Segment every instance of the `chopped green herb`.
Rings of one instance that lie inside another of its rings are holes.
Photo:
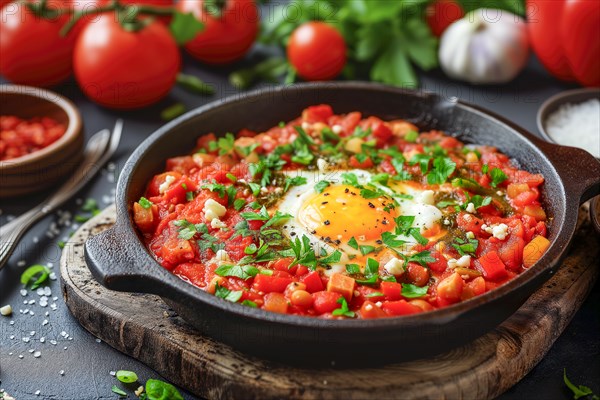
[[[358,187],[359,185],[358,181],[358,177],[353,173],[342,173],[341,175],[343,184]]]
[[[375,252],[376,247],[369,245],[360,245],[359,248],[362,255],[366,255],[372,253],[374,250]]]
[[[63,241],[58,241],[57,244],[61,250],[62,249],[65,247],[65,242]]]
[[[428,268],[427,262],[428,263],[435,262],[436,260],[435,258],[431,256],[431,252],[429,251],[423,251],[408,257],[407,262],[414,262],[418,263],[424,267]]]
[[[314,185],[314,188],[315,192],[320,193],[322,193],[330,184],[329,182],[325,180],[321,180],[321,181]]]
[[[490,172],[490,176],[492,180],[491,185],[494,189],[495,188],[507,179],[508,179],[508,176],[499,168],[493,168]]]
[[[377,297],[383,297],[384,295],[383,293],[379,292],[373,292],[368,294],[364,297],[370,298]]]
[[[235,199],[234,204],[234,209],[237,211],[239,211],[245,206],[246,202],[244,199]]]
[[[289,266],[293,266],[299,264],[304,265],[312,269],[316,268],[317,261],[315,253],[310,244],[310,239],[306,235],[302,235],[302,239],[296,238],[292,240],[290,244],[292,252],[295,257],[293,261]]]
[[[426,154],[415,154],[411,159],[409,162],[409,165],[414,165],[419,164],[422,173],[424,174],[428,171],[429,167],[429,164],[432,158],[430,155]]]
[[[172,105],[163,110],[160,115],[162,120],[166,121],[170,121],[186,112],[186,107],[184,104],[180,103],[176,103]]]
[[[145,389],[148,397],[147,400],[184,400],[182,396],[176,388],[172,385],[166,382],[154,379],[150,379],[146,382]]]
[[[215,270],[215,274],[222,276],[231,276],[246,280],[257,275],[259,271],[258,268],[251,266],[247,265],[243,266],[235,265],[222,265]]]
[[[142,196],[138,202],[144,209],[148,209],[154,204],[146,198]]]
[[[358,249],[358,244],[355,238],[353,237],[348,241],[348,245],[353,248],[356,249]]]
[[[250,182],[248,184],[254,196],[258,196],[260,192],[262,186],[256,183]]]
[[[257,303],[254,302],[250,300],[246,299],[241,302],[242,305],[248,306],[253,308],[257,308],[258,307]]]
[[[241,217],[248,221],[254,220],[265,221],[269,220],[270,216],[267,211],[265,206],[262,206],[260,213],[248,212],[246,212],[240,213]]]
[[[360,266],[357,264],[346,264],[346,271],[350,274],[360,274],[361,272]]]
[[[210,190],[212,192],[216,192],[220,198],[225,198],[226,188],[223,184],[219,184],[215,182],[217,181],[213,181],[213,183],[207,184],[202,185],[201,188]]]
[[[187,193],[186,191],[186,199],[188,202],[194,200],[194,193],[192,191],[188,191]]]
[[[242,295],[242,291],[232,291],[222,286],[220,286],[217,282],[215,289],[215,296],[226,300],[232,302],[236,302],[240,299]]]
[[[401,293],[403,297],[408,298],[418,298],[426,295],[428,290],[428,286],[421,287],[411,284],[406,283],[402,283],[402,288]]]
[[[341,305],[342,306],[338,309],[333,310],[332,315],[337,316],[345,316],[350,318],[354,318],[355,317],[355,313],[349,310],[349,308],[346,300],[344,297],[340,297],[337,302],[337,303]]]
[[[415,143],[419,136],[419,133],[415,131],[408,131],[404,138],[407,142]]]
[[[483,174],[487,174],[489,170],[489,166],[488,164],[484,164],[482,167],[482,172]]]
[[[456,167],[456,163],[449,158],[445,157],[436,157],[433,163],[433,168],[427,176],[428,183],[431,185],[436,184],[441,184],[445,183],[449,176],[454,172]]]
[[[113,385],[111,391],[112,389],[112,392],[120,396],[125,397],[127,396],[127,393],[123,391],[123,390],[119,388],[115,385]]]
[[[297,176],[295,177],[286,177],[285,179],[285,183],[284,192],[287,192],[291,186],[300,186],[307,183],[307,178],[301,176]]]
[[[590,387],[582,385],[575,386],[568,378],[566,374],[566,367],[563,372],[563,380],[566,385],[573,393],[573,399],[577,400],[582,397],[588,396],[592,395],[591,400],[597,400],[600,398],[594,394]]]
[[[470,255],[474,256],[477,249],[479,243],[477,239],[472,239],[464,240],[460,238],[456,238],[454,243],[452,245],[458,252],[462,256],[466,255]]]
[[[342,253],[338,250],[336,250],[327,256],[319,259],[319,263],[325,265],[339,262],[341,258]]]

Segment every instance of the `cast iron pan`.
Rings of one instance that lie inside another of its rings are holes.
[[[427,356],[465,344],[495,327],[517,310],[528,297],[557,270],[575,231],[579,204],[600,192],[600,163],[585,151],[546,143],[500,117],[473,105],[427,93],[409,91],[377,84],[353,82],[342,83],[335,82],[264,89],[218,101],[189,112],[159,129],[136,149],[121,172],[117,190],[117,222],[114,227],[88,240],[85,247],[87,264],[98,281],[111,290],[157,294],[184,319],[203,333],[243,351],[274,359],[315,363],[332,361],[362,365],[369,362],[383,362]],[[183,281],[159,265],[145,248],[132,223],[131,206],[143,193],[152,176],[162,171],[167,158],[191,152],[198,136],[211,132],[222,134],[246,128],[260,131],[297,117],[305,107],[322,103],[331,104],[337,114],[360,110],[365,116],[374,115],[386,120],[404,117],[424,129],[441,129],[466,142],[495,146],[516,160],[521,168],[544,175],[543,202],[550,217],[549,230],[550,248],[537,264],[500,288],[470,300],[436,311],[409,316],[376,320],[328,320],[277,314],[232,303],[215,297]]]

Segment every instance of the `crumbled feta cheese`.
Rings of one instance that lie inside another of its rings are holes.
[[[451,224],[450,220],[446,219],[444,219],[443,224],[447,226]]]
[[[455,267],[469,268],[470,266],[471,260],[471,256],[467,255],[465,255],[458,259],[455,264],[457,266]]]
[[[214,258],[217,263],[227,263],[232,261],[229,256],[227,252],[224,250],[218,250],[216,253]]]
[[[317,161],[317,166],[320,172],[326,172],[329,168],[329,163],[325,160],[321,158],[320,157]]]
[[[449,258],[447,262],[449,268],[452,269],[456,268],[457,260],[453,258]]]
[[[384,265],[384,269],[389,273],[393,275],[399,275],[403,274],[405,270],[404,267],[404,261],[401,260],[395,257],[391,259]]]
[[[143,386],[139,386],[137,390],[134,391],[136,392],[134,392],[137,397],[140,397],[144,390],[144,387]]]
[[[10,316],[12,313],[12,309],[11,305],[6,305],[0,308],[0,314],[4,316]]]
[[[475,238],[475,234],[473,232],[469,231],[467,232],[466,233],[466,237],[469,239],[473,239]]]
[[[466,209],[467,212],[472,214],[476,212],[476,210],[474,204],[470,202],[467,206]]]
[[[209,199],[205,202],[203,210],[205,218],[207,222],[212,222],[213,219],[218,218],[225,215],[227,209],[219,203],[212,199]]]
[[[171,175],[167,175],[164,182],[159,186],[159,193],[161,193],[161,194],[165,192],[175,180],[175,177]]]
[[[369,311],[373,309],[373,306],[371,304],[367,304],[365,307],[366,310]]]
[[[312,125],[310,123],[306,122],[302,122],[301,126],[303,130],[306,130],[310,129]]]
[[[503,196],[503,192],[499,190],[495,193],[499,196]]]
[[[435,201],[434,200],[434,191],[432,190],[426,190],[422,192],[421,197],[421,201],[423,204],[434,205]]]
[[[493,226],[492,231],[492,235],[497,239],[501,240],[505,240],[508,234],[508,227],[506,224],[502,223],[497,225]]]
[[[211,222],[211,227],[214,228],[218,228],[218,229],[227,227],[227,225],[219,219],[218,218],[214,218]]]
[[[333,125],[331,129],[334,133],[339,135],[343,131],[343,127],[341,125],[335,124],[337,125]]]

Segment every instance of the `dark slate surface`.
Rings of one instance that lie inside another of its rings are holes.
[[[142,382],[159,374],[133,359],[118,352],[104,343],[99,343],[71,317],[62,299],[58,281],[51,281],[49,286],[52,292],[48,307],[39,306],[40,295],[30,292],[24,297],[20,294],[19,276],[26,267],[35,263],[51,264],[57,273],[60,254],[57,241],[66,237],[76,226],[59,227],[61,234],[52,239],[45,236],[51,223],[58,221],[57,215],[44,219],[24,238],[20,247],[6,268],[0,271],[0,305],[11,304],[14,310],[13,317],[0,317],[0,387],[18,399],[113,399],[119,397],[111,393],[111,386],[117,382],[108,372],[123,369],[136,371]],[[600,285],[596,284],[592,293],[567,329],[539,365],[532,370],[522,381],[502,396],[503,400],[522,399],[571,399],[571,395],[562,382],[563,368],[566,368],[573,382],[590,386],[596,393],[600,392]],[[78,195],[78,199],[95,198],[103,209],[110,201],[114,181],[121,167],[133,149],[163,123],[158,116],[161,110],[176,102],[182,102],[191,108],[237,93],[227,82],[227,71],[204,67],[186,58],[184,70],[197,75],[216,86],[218,95],[207,97],[196,96],[175,88],[168,98],[145,110],[125,113],[106,110],[85,99],[72,80],[55,89],[72,99],[80,109],[84,119],[86,138],[101,129],[112,127],[117,117],[125,119],[125,133],[118,152],[112,161],[114,170],[106,169]],[[477,87],[449,81],[440,71],[422,74],[422,88],[479,104],[509,118],[532,132],[537,133],[535,118],[537,110],[543,101],[552,95],[571,86],[559,82],[547,75],[533,58],[524,72],[508,86]],[[0,203],[0,222],[5,222],[8,215],[18,215],[42,199],[47,193]],[[78,204],[73,200],[62,208],[74,215],[78,213]],[[35,315],[23,315],[19,310],[32,310]],[[30,349],[42,352],[39,358],[34,357]],[[34,298],[37,304],[22,304]],[[250,58],[260,57],[259,51],[255,51]],[[64,330],[72,340],[60,336]],[[23,336],[32,338],[28,343],[22,341]],[[196,398],[185,393],[186,400]],[[56,311],[51,309],[51,303],[56,303]],[[57,340],[57,345],[51,345],[50,340]],[[45,337],[45,343],[40,342],[40,337]],[[64,369],[64,377],[58,373]]]

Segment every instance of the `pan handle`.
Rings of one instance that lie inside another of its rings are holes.
[[[539,140],[537,144],[544,152],[553,164],[564,183],[568,195],[574,197],[581,204],[590,199],[600,194],[600,161],[586,151],[578,148],[559,145]]]
[[[142,246],[132,243],[121,230],[122,228],[118,224],[90,238],[85,242],[85,254],[86,264],[97,281],[107,288],[113,290],[127,292],[135,292],[155,294],[161,296],[167,296],[167,292],[165,282],[174,279],[180,279],[162,268],[156,268],[155,263]]]

